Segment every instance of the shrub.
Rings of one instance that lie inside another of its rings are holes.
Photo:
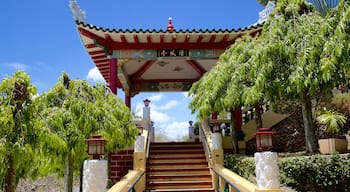
[[[319,192],[334,191],[350,191],[350,155],[315,155],[313,156],[307,156],[291,157],[279,158],[278,165],[279,163],[280,177],[280,182],[298,191],[315,191]],[[253,157],[246,157],[231,155],[226,155],[224,166],[229,169],[254,183],[255,183],[255,165]]]

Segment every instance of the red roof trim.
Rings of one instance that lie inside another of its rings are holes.
[[[151,37],[150,35],[147,35],[147,43],[151,43],[152,42]]]
[[[136,84],[143,83],[152,83],[169,82],[195,82],[199,80],[200,79],[196,78],[194,79],[138,79],[132,80],[132,83]]]
[[[139,40],[138,35],[134,35],[134,37],[133,35],[135,43],[139,43]]]
[[[216,35],[212,35],[209,41],[209,43],[214,43],[215,39],[216,39]]]
[[[128,41],[126,39],[125,35],[120,35],[121,41],[123,43],[128,43]]]
[[[95,55],[104,54],[106,53],[102,50],[98,50],[100,51],[95,51],[87,52],[91,55]]]
[[[188,35],[186,35],[184,43],[187,43],[185,44],[189,43],[190,36]]]
[[[222,38],[221,43],[223,43],[227,42],[229,35],[225,34],[227,35],[224,35],[223,40]],[[235,37],[235,39],[236,39],[236,38]]]
[[[201,35],[199,35],[197,41],[197,43],[201,43],[203,39],[203,36]]]
[[[164,35],[160,35],[160,43],[164,43]]]

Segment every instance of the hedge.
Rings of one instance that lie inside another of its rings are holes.
[[[298,191],[315,191],[319,192],[334,191],[350,191],[350,154],[345,155],[318,155],[294,157],[287,157],[279,158],[278,163],[280,172],[279,174],[281,183]],[[255,165],[253,157],[246,157],[231,155],[226,155],[225,158],[224,166],[229,169],[254,183],[255,183]]]

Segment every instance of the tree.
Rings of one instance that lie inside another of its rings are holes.
[[[236,41],[235,45],[221,55],[216,65],[198,81],[193,85],[188,94],[193,97],[189,106],[192,110],[192,112],[198,111],[198,117],[201,119],[208,117],[211,113],[216,111],[221,112],[231,111],[231,134],[233,143],[233,147],[237,150],[238,143],[237,134],[235,130],[235,124],[236,126],[234,109],[243,105],[248,105],[253,104],[256,108],[256,112],[260,112],[260,104],[262,100],[262,94],[259,94],[260,97],[251,103],[251,95],[246,95],[245,91],[253,85],[253,79],[255,79],[255,73],[251,73],[250,69],[251,65],[248,62],[254,53],[257,47],[261,46],[256,38],[248,36],[246,36]],[[260,118],[257,124],[257,128],[261,128],[261,115],[256,115]],[[232,54],[235,52],[240,54]]]
[[[36,88],[31,84],[29,76],[25,72],[19,71],[10,76],[3,79],[0,85],[0,123],[1,127],[0,132],[0,189],[6,192],[14,192],[20,179],[30,176],[35,177],[39,174],[38,168],[43,160],[41,150],[43,145],[57,149],[62,146],[58,143],[51,144],[55,139],[42,125],[42,123],[38,117],[36,105],[33,102],[33,98],[36,94]]]
[[[292,100],[297,100],[301,105],[304,123],[306,148],[307,152],[313,153],[318,151],[318,146],[316,141],[312,105],[312,100],[321,92],[332,89],[339,83],[345,81],[345,74],[348,69],[350,62],[349,56],[350,16],[349,2],[340,1],[334,12],[330,12],[326,17],[322,17],[319,13],[315,12],[312,5],[303,0],[279,0],[274,15],[265,22],[261,36],[257,38],[246,37],[238,41],[225,52],[211,72],[200,81],[204,86],[195,85],[190,93],[195,95],[195,101],[189,106],[193,109],[199,107],[199,115],[201,110],[206,111],[217,108],[217,106],[234,106],[241,102],[252,105],[264,98],[269,101]],[[223,89],[226,94],[216,94],[216,89]],[[226,88],[220,84],[224,83],[228,84]],[[206,79],[210,79],[208,83],[203,84]],[[205,98],[208,94],[210,98]]]
[[[307,152],[317,152],[318,148],[315,135],[315,130],[313,122],[312,99],[317,96],[320,91],[329,90],[335,87],[337,83],[341,82],[345,80],[345,74],[348,69],[349,63],[349,27],[350,14],[349,5],[342,0],[337,7],[335,13],[326,17],[321,17],[307,2],[298,0],[289,2],[283,1],[278,1],[275,18],[270,18],[264,26],[263,34],[261,39],[265,41],[265,46],[261,51],[261,55],[259,59],[261,63],[256,63],[259,67],[261,72],[259,73],[254,86],[257,90],[265,92],[270,99],[278,100],[281,99],[297,99],[301,104],[304,123],[306,148]]]
[[[46,93],[39,96],[36,101],[40,104],[41,115],[45,121],[48,129],[59,137],[61,141],[65,143],[65,148],[54,156],[50,158],[51,162],[51,169],[65,174],[65,192],[72,192],[73,174],[73,170],[79,170],[83,160],[87,158],[85,139],[89,138],[94,134],[100,134],[107,140],[106,147],[106,151],[115,151],[131,144],[137,134],[137,130],[135,126],[132,122],[132,117],[127,107],[116,96],[112,94],[102,85],[94,87],[85,81],[81,80],[70,80],[67,74],[63,73],[56,85]]]

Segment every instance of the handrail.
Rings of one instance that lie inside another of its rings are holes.
[[[230,170],[224,167],[223,166],[218,159],[215,159],[219,153],[222,159],[223,152],[217,149],[215,151],[213,148],[213,142],[211,138],[212,136],[211,132],[209,129],[208,124],[209,124],[208,120],[203,120],[199,127],[202,134],[201,136],[206,155],[209,165],[210,169],[212,170],[214,186],[215,190],[219,189],[223,191],[225,186],[227,183],[231,189],[232,187],[235,191],[244,192],[252,192],[256,190],[256,186],[252,183],[244,178],[236,174]]]
[[[127,190],[127,192],[128,192],[134,188],[135,186],[145,173],[145,170],[141,170],[141,174],[139,175],[138,176],[134,181],[134,182],[131,183],[131,186],[130,184]]]
[[[137,170],[132,170],[126,175],[117,183],[108,190],[108,192],[128,192],[134,188],[135,186],[144,175],[145,174],[145,170],[143,169],[139,169]]]
[[[146,159],[148,159],[149,155],[150,145],[152,138],[149,137],[152,136],[152,128],[150,124],[148,131],[147,138],[146,142],[147,141],[146,146],[146,150],[145,150],[146,152],[145,156],[146,154]]]
[[[226,168],[221,165],[216,165],[210,168],[221,178],[228,184],[234,188],[236,190],[234,191],[243,192],[254,192],[256,188],[256,186],[245,178],[243,178],[230,170]]]
[[[206,131],[205,131],[203,126],[200,123],[199,126],[201,133],[201,138],[203,142],[203,145],[204,147],[207,160],[211,165],[211,158],[212,160],[210,148],[209,144],[207,140]]]

